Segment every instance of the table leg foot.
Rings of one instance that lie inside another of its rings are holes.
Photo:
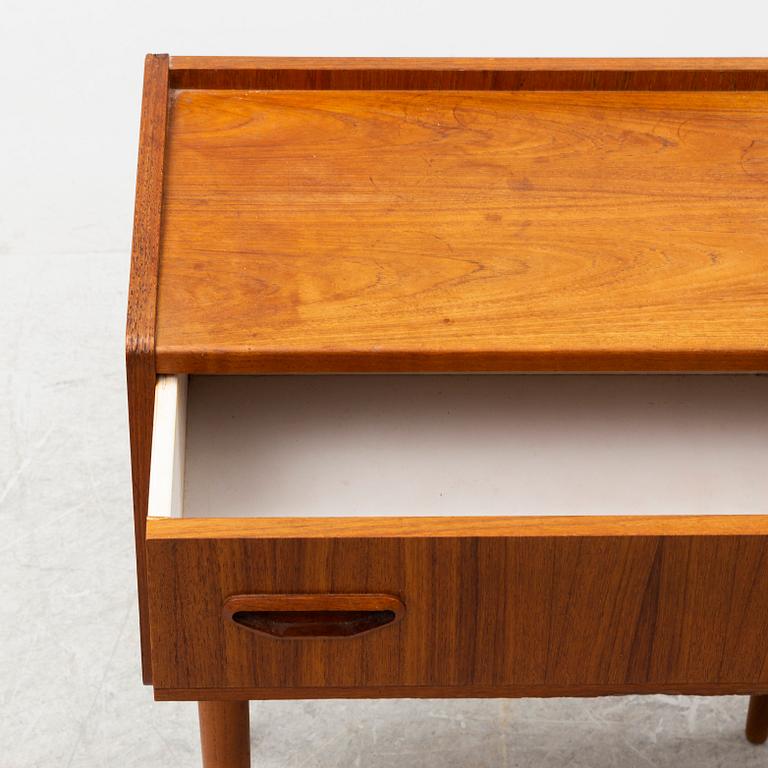
[[[250,768],[250,744],[249,705],[248,701],[202,701],[198,703],[203,768]]]
[[[768,695],[752,695],[750,699],[745,731],[747,739],[754,744],[763,744],[768,737]]]

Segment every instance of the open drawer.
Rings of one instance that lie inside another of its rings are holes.
[[[153,683],[158,698],[389,696],[584,694],[665,691],[715,693],[768,691],[768,478],[768,379],[761,376],[569,376],[501,375],[395,376],[160,376],[156,391],[147,541]]]

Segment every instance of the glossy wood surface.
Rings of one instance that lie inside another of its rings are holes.
[[[127,390],[130,434],[134,522],[143,678],[145,683],[151,682],[151,665],[145,555],[145,522],[148,502],[155,382],[155,326],[166,122],[168,95],[168,55],[148,55],[145,64],[136,188],[135,210],[127,316],[126,349]]]
[[[378,519],[354,520],[150,520],[145,529],[156,372],[551,370],[765,370],[764,259],[768,65],[765,59],[633,60],[355,60],[176,57],[148,56],[145,73],[126,349],[144,678],[151,679],[144,541],[148,536],[158,699],[217,699],[376,696],[589,695],[638,692],[768,694],[764,644],[766,584],[760,565],[768,532],[766,517],[540,520]],[[316,645],[286,658],[223,636],[222,599],[238,591],[334,589],[371,591],[379,585],[417,595],[417,622],[399,621],[384,651],[368,646],[386,627],[335,657]],[[472,637],[459,619],[474,610],[478,619],[499,612]],[[166,138],[166,109],[171,103],[171,135]],[[458,629],[441,633],[438,619]],[[169,245],[160,260],[161,233]]]
[[[201,741],[202,762],[203,768],[250,768],[250,746],[249,705],[247,701],[201,701],[198,706]]]
[[[639,92],[232,91],[180,90],[171,101],[157,323],[157,367],[160,372],[226,372],[586,370],[764,370],[768,365],[768,314],[764,311],[768,262],[765,187],[768,176],[768,98],[764,92]]]
[[[469,536],[478,538],[504,536],[525,537],[595,537],[612,536],[631,537],[662,536],[673,537],[699,535],[714,537],[742,535],[746,537],[768,536],[768,515],[725,515],[697,516],[684,516],[504,517],[398,517],[280,518],[194,518],[190,519],[150,518],[147,523],[147,536],[150,541],[185,539],[306,539],[325,538],[342,539],[362,537],[390,538],[441,537]]]
[[[193,538],[154,538],[152,521],[148,540],[154,684],[160,697],[183,696],[189,689],[214,698],[229,688],[254,699],[279,689],[300,699],[304,690],[341,689],[351,696],[393,687],[402,695],[459,695],[464,687],[500,696],[512,691],[552,688],[573,695],[641,689],[688,688],[713,693],[765,690],[768,685],[768,573],[764,567],[768,546],[766,535],[547,535],[515,536],[511,523],[507,535],[434,535],[426,526],[422,535],[400,535],[380,536],[335,536],[332,522],[323,537],[278,537],[265,530],[260,535],[225,538],[200,532]],[[401,621],[358,637],[283,641],[262,637],[223,620],[222,609],[229,595],[312,593],[389,593],[406,606]]]

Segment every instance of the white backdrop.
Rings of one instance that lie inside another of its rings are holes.
[[[545,2],[416,0],[319,2],[311,0],[288,2],[161,0],[42,2],[3,0],[0,27],[0,80],[3,97],[0,164],[0,246],[37,252],[54,249],[64,252],[128,248],[143,55],[148,52],[221,55],[450,56],[759,56],[767,53],[768,3],[758,0],[735,0],[729,3],[688,0],[594,0]]]

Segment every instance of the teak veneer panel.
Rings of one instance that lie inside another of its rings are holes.
[[[727,536],[768,537],[768,515],[713,515],[631,516],[611,515],[584,517],[573,516],[473,517],[394,517],[273,518],[149,518],[147,522],[147,536],[149,540],[203,539],[207,538],[226,539],[307,539],[324,538],[343,539],[364,537],[381,538],[455,537],[466,536],[475,538],[513,536],[518,538],[543,537],[668,537],[691,536],[722,537]]]
[[[159,697],[222,697],[230,690],[249,698],[272,697],[276,688],[297,698],[340,689],[347,695],[385,694],[390,687],[400,695],[457,695],[464,687],[494,696],[546,689],[573,695],[649,690],[681,690],[716,693],[768,690],[768,571],[765,567],[768,540],[765,536],[697,535],[503,535],[432,535],[425,526],[422,535],[400,536],[388,536],[335,536],[333,526],[318,538],[271,536],[268,527],[261,536],[226,538],[209,536],[148,539],[154,682]],[[283,640],[261,637],[226,621],[222,608],[232,594],[377,593],[397,596],[405,606],[400,622],[359,637],[340,639]]]
[[[126,344],[133,486],[144,680],[151,681],[148,602],[167,608],[169,582],[147,580],[145,534],[152,574],[167,575],[175,566],[165,557],[178,549],[189,566],[199,546],[203,564],[265,546],[258,531],[285,538],[290,555],[325,544],[329,531],[301,521],[146,520],[155,378],[158,372],[557,370],[765,370],[766,326],[764,283],[767,59],[278,59],[149,56],[145,72]],[[528,557],[521,535],[549,552],[560,543],[572,554],[570,535],[605,542],[610,590],[622,583],[613,567],[631,547],[648,573],[650,539],[665,553],[690,537],[692,597],[716,612],[698,639],[685,630],[694,650],[704,644],[704,671],[670,651],[671,638],[657,640],[653,651],[633,650],[634,667],[611,661],[601,683],[575,685],[555,653],[547,684],[398,685],[300,688],[301,696],[560,694],[615,691],[614,679],[643,679],[642,662],[650,660],[645,682],[624,682],[619,691],[766,692],[763,644],[751,645],[764,608],[762,574],[751,568],[766,535],[762,518],[674,522],[645,520],[528,522],[511,533],[501,521],[480,530],[455,528],[461,521],[400,523],[346,520],[332,535],[370,540],[382,555],[407,552],[407,537],[429,549],[445,536],[448,558],[486,533],[516,563]],[[219,655],[203,659],[199,672],[185,665],[174,671],[168,654],[184,639],[162,634],[186,617],[173,612],[155,616],[156,655],[161,666],[157,698],[292,697],[296,688],[266,688],[243,656],[225,681]],[[507,678],[497,653],[486,669],[474,654],[446,678],[536,679],[543,667],[526,667]],[[725,630],[722,603],[726,591],[760,610]],[[287,585],[310,578],[280,562],[280,581]],[[203,591],[200,605],[218,609],[215,577]],[[301,683],[318,678],[312,660],[300,657]],[[594,676],[599,650],[587,652],[584,679]],[[394,679],[398,670],[385,659],[371,671]],[[334,580],[329,563],[310,562],[322,579]],[[733,539],[719,550],[711,528]],[[397,582],[388,565],[374,580]],[[738,576],[713,583],[710,570]],[[204,678],[226,688],[193,687]],[[671,677],[655,674],[666,657]],[[206,648],[193,645],[184,665]],[[742,638],[738,648],[717,637]],[[358,545],[346,555],[358,563]],[[721,672],[712,672],[721,648]],[[247,687],[236,687],[240,668]]]
[[[762,92],[235,91],[177,90],[170,103],[157,321],[157,367],[160,372],[249,372],[523,370],[760,370],[768,367],[767,284],[768,96]]]
[[[145,553],[145,523],[147,512],[156,374],[155,361],[155,340],[156,308],[168,94],[168,55],[148,55],[145,62],[136,187],[135,209],[127,315],[126,340],[126,366],[131,455],[134,522],[143,678],[145,683],[151,683],[151,665]]]

